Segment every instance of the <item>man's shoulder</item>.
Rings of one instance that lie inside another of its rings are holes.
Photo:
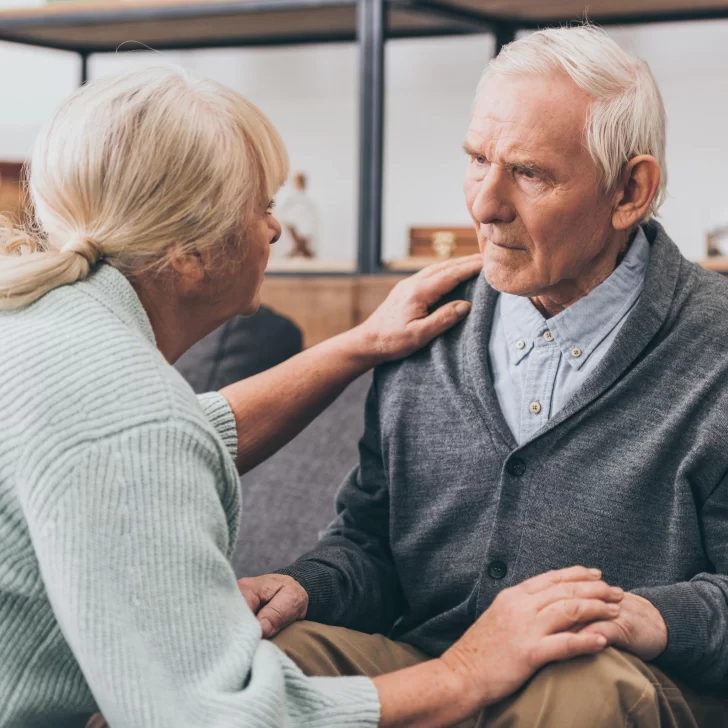
[[[667,335],[681,332],[690,336],[696,344],[701,340],[712,341],[719,347],[723,347],[724,335],[728,335],[728,278],[708,270],[685,258],[663,227],[653,220],[643,227],[653,249],[648,278],[655,265],[662,275],[653,286],[652,295],[659,297],[665,286],[670,287],[667,311],[658,313],[666,316],[663,330]]]
[[[476,294],[476,289],[488,286],[481,273],[479,275],[461,283],[437,303],[436,308],[456,300],[464,300],[472,303]]]
[[[457,375],[464,352],[464,345],[467,338],[472,335],[474,319],[482,317],[482,312],[476,311],[475,304],[466,318],[436,338],[427,345],[407,358],[379,366],[375,373],[375,383],[378,388],[390,387],[415,386],[426,389],[429,381]],[[452,301],[463,300],[473,304],[482,303],[488,285],[481,275],[460,284],[437,303],[435,309]]]
[[[718,332],[728,334],[728,279],[719,273],[707,270],[696,263],[684,259],[682,273],[678,280],[677,300],[678,306],[678,321],[680,326],[691,326],[696,336],[704,333],[714,337]],[[724,338],[720,344],[724,346]]]

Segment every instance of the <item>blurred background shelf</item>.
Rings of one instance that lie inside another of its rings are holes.
[[[350,329],[365,320],[380,304],[398,281],[407,275],[374,275],[370,276],[291,276],[267,276],[261,290],[262,301],[271,308],[294,321],[302,331],[304,347],[308,347]]]
[[[700,260],[699,263],[703,268],[714,271],[728,274],[728,257],[720,256],[712,256]]]
[[[356,271],[366,275],[413,268],[408,260],[383,264],[381,247],[385,42],[390,39],[464,35],[488,33],[495,37],[495,53],[521,30],[578,20],[586,16],[603,25],[679,21],[728,17],[728,0],[592,0],[588,3],[583,0],[351,0],[89,0],[52,2],[35,8],[0,12],[0,40],[71,51],[81,55],[81,81],[87,80],[89,55],[150,47],[157,50],[268,46],[318,43],[357,42],[359,50],[359,169],[358,234]],[[326,267],[338,270],[338,263]]]
[[[356,261],[322,259],[288,258],[271,258],[266,269],[266,274],[275,274],[279,273],[292,274],[350,274],[356,272]]]
[[[6,40],[87,53],[113,52],[122,44],[131,40],[152,46],[158,50],[223,46],[354,41],[358,36],[358,6],[368,5],[368,0],[103,0],[80,2],[52,2],[42,7],[0,13],[0,36]],[[583,17],[586,9],[591,20],[604,24],[628,24],[728,17],[728,2],[724,0],[639,0],[594,0],[587,5],[581,0],[557,0],[551,3],[540,0],[389,0],[386,4],[386,34],[388,38],[417,37],[538,27],[549,24],[573,21]]]
[[[382,201],[384,150],[384,125],[385,43],[391,39],[490,34],[494,39],[495,54],[521,30],[583,19],[586,11],[591,20],[608,26],[728,18],[728,0],[460,0],[96,0],[81,2],[51,2],[37,8],[0,11],[0,40],[73,52],[80,56],[80,80],[87,81],[91,55],[141,49],[175,50],[356,42],[358,51],[359,142],[356,214],[358,221],[356,261],[272,259],[263,289],[263,300],[301,325],[307,346],[356,324],[384,298],[396,281],[440,258],[421,254],[386,262],[382,260]],[[725,258],[702,261],[705,266],[728,274]],[[6,184],[17,190],[19,181],[7,169]]]
[[[121,44],[131,41],[149,45],[158,50],[175,49],[356,41],[358,24],[356,0],[187,0],[120,0],[113,2],[107,0],[100,2],[54,2],[44,7],[6,12],[0,15],[0,34],[7,40],[87,53],[114,52]],[[390,38],[414,37],[471,32],[473,21],[418,7],[418,3],[394,3],[390,4],[387,20],[387,33]]]

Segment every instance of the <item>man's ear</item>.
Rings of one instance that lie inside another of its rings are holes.
[[[183,251],[179,245],[173,245],[168,248],[167,253],[170,265],[177,274],[181,282],[184,287],[195,287],[205,279],[206,272],[204,262],[198,251]]]
[[[613,227],[617,230],[628,230],[638,223],[646,214],[657,192],[660,183],[661,175],[659,164],[655,158],[650,155],[640,155],[630,160],[625,166],[621,176],[614,207],[612,222]]]

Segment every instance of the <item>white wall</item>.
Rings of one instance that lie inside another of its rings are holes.
[[[173,62],[222,81],[245,93],[274,119],[288,145],[293,169],[309,173],[310,191],[322,211],[321,256],[340,259],[354,257],[356,244],[358,87],[357,52],[353,44],[279,49],[229,50],[155,54],[145,52],[92,58],[91,77],[139,64]],[[390,42],[386,52],[387,75],[384,225],[384,249],[386,258],[406,256],[408,228],[413,225],[469,224],[460,189],[465,160],[459,147],[467,125],[474,88],[493,47],[488,35],[465,38]],[[661,218],[688,258],[703,256],[705,231],[728,221],[728,21],[615,29],[615,39],[650,62],[662,90],[669,119],[668,153],[669,197]],[[78,83],[79,61],[70,54],[0,43],[0,100],[0,159],[24,159],[42,122]]]

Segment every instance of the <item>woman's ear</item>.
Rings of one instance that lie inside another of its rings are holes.
[[[185,286],[195,286],[200,283],[205,279],[206,273],[204,263],[201,256],[198,251],[183,251],[179,245],[174,245],[169,247],[167,253],[170,265],[177,274]]]
[[[617,230],[627,230],[635,226],[646,215],[659,187],[661,176],[660,166],[656,159],[650,155],[640,155],[630,160],[626,165],[622,173],[616,197],[612,220],[613,227]]]

